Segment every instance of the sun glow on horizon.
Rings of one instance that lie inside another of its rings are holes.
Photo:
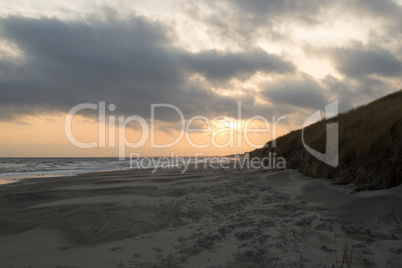
[[[0,122],[0,128],[4,131],[0,132],[0,146],[3,148],[0,153],[0,157],[119,157],[119,133],[123,131],[128,143],[137,143],[143,134],[138,128],[133,126],[123,129],[116,125],[114,129],[113,143],[110,139],[109,121],[105,122],[105,148],[80,149],[76,147],[66,138],[65,127],[65,114],[49,116],[26,117],[18,122]],[[248,123],[244,120],[240,121],[234,118],[224,117],[210,120],[212,128],[210,132],[200,133],[188,133],[189,141],[183,138],[173,147],[167,148],[151,148],[150,137],[141,148],[134,149],[126,147],[126,157],[132,152],[139,153],[144,156],[160,156],[169,155],[173,152],[182,155],[191,155],[202,152],[206,155],[228,155],[236,153],[243,153],[261,147],[271,138],[270,123],[266,124],[258,120],[253,120]],[[99,137],[100,126],[96,118],[89,118],[77,115],[73,118],[72,131],[74,137],[81,142],[86,143],[100,142]],[[180,136],[180,131],[172,129],[169,134],[157,128],[155,136],[155,143],[161,145],[168,144]],[[288,130],[284,125],[278,124],[278,136],[284,133]],[[197,145],[209,145],[202,149],[192,148],[191,142]],[[217,146],[227,145],[222,148],[214,148],[211,143],[212,135]],[[246,139],[242,132],[246,126],[250,129]],[[266,129],[266,133],[255,133],[253,129]],[[257,148],[247,144],[247,140],[254,144],[258,144]],[[205,124],[199,128],[205,130]],[[18,149],[15,148],[18,143]]]

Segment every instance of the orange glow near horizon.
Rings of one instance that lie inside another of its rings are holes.
[[[119,133],[121,129],[115,127],[115,145],[113,148],[113,139],[109,139],[109,127],[106,121],[105,136],[105,148],[97,148],[86,149],[78,148],[71,144],[65,134],[64,125],[65,115],[60,114],[56,115],[45,115],[34,117],[26,117],[17,122],[0,122],[0,149],[0,157],[119,157]],[[199,153],[209,156],[221,156],[250,151],[256,148],[247,145],[244,135],[239,136],[238,128],[244,128],[246,120],[239,122],[233,119],[233,121],[217,120],[211,120],[212,131],[208,133],[186,133],[188,141],[185,136],[174,146],[167,148],[151,148],[151,143],[149,135],[144,145],[136,149],[125,147],[125,155],[127,156],[131,153],[137,153],[143,156],[167,156],[172,153],[183,156],[189,156]],[[81,142],[99,142],[99,136],[98,132],[99,126],[96,120],[77,115],[73,117],[72,132],[75,138]],[[177,139],[181,133],[177,130],[163,131],[156,126],[155,135],[155,144],[167,144]],[[249,133],[248,138],[252,143],[262,145],[271,139],[271,133]],[[125,135],[127,142],[135,143],[139,141],[142,135],[140,129],[126,128]],[[255,120],[248,126],[251,130],[265,127],[260,120]],[[283,124],[278,124],[277,137],[286,133],[289,129]],[[216,144],[226,148],[215,148],[211,142],[212,135]],[[195,148],[190,144],[203,145],[210,147],[199,149]],[[190,128],[205,128],[192,126]]]

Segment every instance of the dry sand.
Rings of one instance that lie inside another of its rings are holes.
[[[135,170],[81,175],[73,177],[36,179],[0,186],[0,267],[266,267],[341,267],[343,252],[351,253],[352,267],[399,267],[402,263],[402,187],[379,191],[352,193],[352,186],[335,186],[326,181],[305,178],[296,171],[264,172],[257,170],[246,170],[220,169],[198,170],[192,169],[183,174],[178,170],[160,170],[154,174],[146,170]]]

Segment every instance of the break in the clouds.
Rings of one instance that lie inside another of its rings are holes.
[[[188,116],[198,115],[209,116],[222,115],[235,116],[238,101],[242,102],[244,114],[265,116],[296,113],[300,107],[306,111],[321,108],[330,101],[338,99],[343,110],[401,88],[401,56],[402,46],[400,42],[401,2],[388,0],[354,1],[295,1],[264,0],[242,1],[234,0],[197,2],[176,0],[169,3],[177,8],[164,11],[167,5],[152,5],[139,1],[135,3],[94,10],[89,14],[76,14],[83,7],[77,2],[75,12],[70,13],[59,8],[51,15],[39,11],[31,14],[16,3],[11,7],[7,4],[0,13],[0,120],[13,120],[28,115],[59,112],[64,113],[79,103],[104,101],[116,104],[118,114],[149,116],[150,104],[165,103],[177,106]],[[163,121],[176,121],[172,113],[167,112],[160,115]]]

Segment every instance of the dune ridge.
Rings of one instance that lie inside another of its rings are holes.
[[[334,168],[310,155],[303,147],[301,136],[301,129],[289,133],[276,139],[276,146],[274,149],[272,139],[264,147],[250,152],[250,157],[264,157],[271,151],[286,159],[288,168],[297,169],[303,174],[312,177],[319,177],[333,180],[340,184],[355,183],[357,191],[364,190],[392,188],[399,185],[402,181],[402,89],[365,105],[356,108],[332,118],[323,120],[309,126],[304,131],[307,144],[319,152],[325,153],[326,135],[326,124],[339,122],[339,165]]]

